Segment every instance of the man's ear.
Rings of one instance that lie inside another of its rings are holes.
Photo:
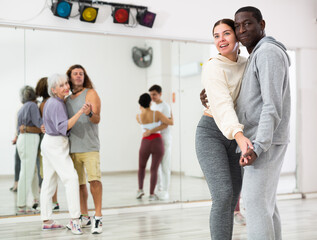
[[[263,36],[265,33],[265,24],[266,26],[265,20],[261,20],[260,24],[261,26],[262,32],[263,30]]]

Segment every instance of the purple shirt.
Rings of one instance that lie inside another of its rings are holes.
[[[66,111],[66,106],[63,100],[57,97],[50,97],[47,101],[44,106],[43,115],[43,120],[46,134],[53,136],[58,136],[60,135],[65,136],[69,136],[69,131],[67,131],[68,120],[67,109]]]
[[[39,128],[40,128],[43,123],[42,118],[41,118],[39,109],[36,103],[32,101],[27,101],[29,102],[24,103],[18,113],[17,128],[18,133],[20,133],[19,128],[19,126],[23,125],[28,126],[35,126]]]

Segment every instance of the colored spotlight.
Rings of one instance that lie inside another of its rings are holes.
[[[71,13],[72,5],[72,3],[67,2],[63,0],[58,0],[58,2],[52,4],[52,11],[55,16],[63,18],[68,19]]]
[[[86,22],[95,23],[98,13],[99,8],[96,8],[88,6],[82,6],[80,7],[80,11],[81,17],[80,15],[80,20]]]
[[[138,21],[140,25],[145,26],[151,28],[152,28],[156,15],[155,13],[150,12],[146,10],[141,10],[143,11],[138,11],[137,16],[137,21]]]
[[[130,9],[128,8],[123,8],[115,7],[114,11],[113,11],[112,15],[114,19],[113,20],[114,23],[127,24],[129,23],[129,13]]]

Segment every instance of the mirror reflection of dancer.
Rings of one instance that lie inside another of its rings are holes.
[[[66,75],[61,75],[55,74],[48,79],[48,92],[51,97],[46,101],[43,112],[45,132],[41,145],[41,153],[43,157],[43,173],[44,177],[41,192],[41,218],[43,222],[42,227],[43,230],[64,228],[63,226],[52,220],[52,198],[56,190],[58,182],[58,177],[60,178],[65,187],[66,191],[67,204],[71,218],[69,225],[73,234],[82,234],[80,223],[80,212],[79,189],[78,176],[71,159],[69,155],[69,145],[68,136],[70,130],[76,123],[85,110],[90,108],[90,106],[84,103],[81,108],[77,111],[75,115],[68,119],[64,98],[69,94],[69,85]]]
[[[243,125],[239,123],[235,110],[236,101],[239,93],[243,74],[246,63],[246,58],[239,56],[239,44],[234,31],[234,21],[230,19],[223,19],[216,22],[213,28],[213,34],[215,45],[220,54],[208,60],[203,66],[202,79],[203,85],[206,91],[210,107],[206,109],[197,127],[196,134],[196,153],[202,170],[205,176],[212,198],[212,206],[210,216],[210,231],[212,240],[230,240],[232,237],[234,212],[240,193],[242,182],[241,169],[239,164],[240,154],[236,153],[237,142],[244,153],[246,153],[248,147],[253,147],[248,138],[244,137],[243,132]]]
[[[151,134],[151,133],[160,132],[162,136],[164,147],[164,155],[158,170],[158,178],[157,183],[156,192],[160,200],[165,200],[169,199],[169,192],[168,192],[170,184],[171,170],[171,153],[172,137],[171,133],[170,128],[167,124],[162,123],[161,125],[154,129],[146,131],[142,136],[147,136]],[[149,90],[152,101],[151,110],[156,111],[163,113],[166,117],[171,118],[172,114],[170,106],[166,102],[161,99],[162,93],[162,88],[158,85],[153,85]]]
[[[14,176],[14,184],[10,189],[10,191],[15,192],[17,192],[18,183],[19,179],[20,171],[21,162],[20,158],[18,154],[17,146],[16,145],[15,150],[16,148],[15,153],[14,159],[15,157],[14,172],[15,172]],[[16,131],[14,139],[12,140],[12,144],[15,146],[18,138],[18,132],[16,128]],[[16,118],[17,120],[17,117]]]
[[[37,96],[42,98],[42,100],[39,106],[41,117],[43,117],[43,112],[44,106],[46,102],[49,98],[48,90],[47,77],[42,77],[38,82],[35,89],[35,92]],[[19,127],[20,133],[39,133],[40,135],[40,145],[44,135],[40,128],[22,125]],[[40,183],[39,185],[41,186],[43,178],[43,169],[42,158],[39,145],[37,163],[39,171],[39,177]],[[52,199],[53,205],[53,211],[58,211],[59,209],[59,205],[57,201],[57,188]],[[38,206],[40,202],[34,202],[33,207],[35,210]]]
[[[91,81],[85,69],[80,65],[73,65],[68,69],[67,74],[72,94],[67,98],[66,103],[68,115],[70,118],[76,113],[85,102],[91,107],[85,111],[85,115],[81,116],[78,122],[78,124],[73,127],[70,136],[70,154],[79,177],[80,191],[81,217],[82,227],[91,227],[91,233],[98,234],[102,232],[102,215],[101,211],[102,207],[102,189],[100,165],[100,157],[99,152],[100,148],[99,137],[99,131],[98,126],[100,119],[101,102],[97,93],[94,89]],[[95,213],[92,219],[88,216],[88,192],[86,184],[86,172],[90,187],[90,191],[94,201],[95,209]]]
[[[158,196],[154,194],[155,187],[157,182],[157,172],[163,156],[164,154],[164,147],[161,134],[159,133],[154,133],[142,138],[142,140],[139,152],[139,166],[138,177],[139,189],[136,198],[141,199],[144,194],[143,186],[146,166],[149,156],[152,155],[151,171],[150,188],[150,192],[149,201],[159,200]],[[141,113],[136,115],[136,119],[141,126],[143,132],[153,129],[161,125],[161,122],[168,125],[173,125],[173,117],[167,118],[165,115],[158,111],[152,111],[150,108],[151,102],[151,98],[149,94],[145,93],[140,96],[139,101]]]
[[[40,113],[39,109],[36,103],[36,96],[35,92],[33,88],[29,86],[25,86],[21,91],[21,101],[23,104],[18,113],[17,129],[18,131],[17,148],[18,152],[21,162],[21,166],[18,184],[17,195],[17,205],[18,207],[17,214],[22,214],[30,212],[34,212],[35,209],[31,209],[26,206],[29,192],[31,188],[34,198],[34,203],[38,203],[39,193],[39,185],[38,178],[36,170],[36,162],[39,143],[39,134],[34,133],[30,133],[20,134],[19,127],[22,125],[35,127],[40,128],[43,122]]]

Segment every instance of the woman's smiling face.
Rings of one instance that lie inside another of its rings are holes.
[[[239,48],[239,44],[235,35],[235,34],[234,30],[228,25],[223,23],[218,25],[214,28],[214,30],[213,35],[215,44],[217,49],[221,55],[226,57],[233,61],[236,61]]]

